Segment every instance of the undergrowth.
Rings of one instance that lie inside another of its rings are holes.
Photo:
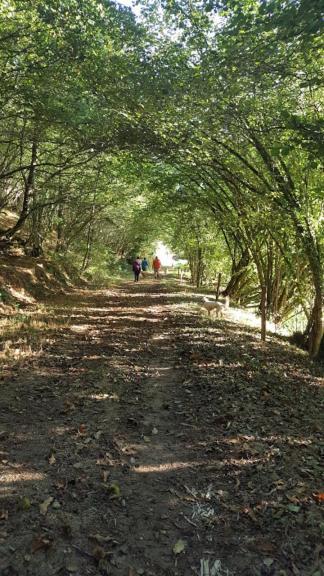
[[[44,307],[33,311],[12,313],[5,316],[0,319],[0,361],[38,355],[42,352],[44,344],[50,342],[52,334],[58,331],[68,327],[69,323],[66,319],[55,318],[51,313],[46,312]]]

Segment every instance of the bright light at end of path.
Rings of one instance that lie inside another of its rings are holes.
[[[161,262],[162,266],[165,266],[170,267],[174,265],[175,265],[175,260],[174,260],[172,252],[170,250],[163,242],[159,241],[157,244],[155,254],[157,255]]]

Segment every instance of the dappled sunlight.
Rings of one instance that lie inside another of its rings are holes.
[[[298,530],[292,506],[315,515],[318,507],[314,494],[320,493],[320,487],[313,481],[314,459],[317,449],[319,418],[312,409],[313,423],[299,413],[292,402],[286,403],[287,390],[300,394],[319,391],[320,378],[315,379],[305,367],[301,355],[284,356],[279,342],[269,341],[266,352],[258,346],[256,330],[224,320],[209,322],[184,304],[179,293],[167,300],[168,288],[158,284],[150,298],[150,288],[142,285],[141,299],[128,297],[137,288],[130,284],[123,297],[100,294],[100,304],[96,305],[97,293],[85,292],[86,302],[71,308],[53,303],[50,311],[60,328],[44,341],[41,354],[29,360],[15,360],[15,372],[7,368],[4,409],[15,418],[16,429],[4,438],[1,460],[11,462],[14,453],[14,469],[4,465],[5,475],[0,485],[1,499],[0,514],[20,520],[31,518],[36,532],[47,526],[62,538],[61,517],[68,523],[82,518],[82,533],[114,536],[118,540],[135,527],[146,539],[163,514],[169,531],[169,517],[179,530],[166,545],[170,551],[180,535],[192,538],[192,532],[218,527],[231,531],[229,546],[261,524],[265,534],[273,514],[288,514],[292,529]],[[52,499],[47,515],[39,514],[39,504],[48,498]],[[19,502],[26,495],[32,503],[29,511],[20,511]],[[81,541],[81,526],[72,528]],[[40,325],[36,338],[43,339]],[[83,549],[93,550],[88,542]],[[281,525],[274,528],[280,536]]]
[[[4,469],[1,473],[0,484],[5,483],[10,484],[10,483],[31,481],[44,480],[45,476],[44,474],[36,472],[20,471],[15,470],[15,471],[9,470],[11,471],[4,471]]]
[[[70,325],[69,328],[72,332],[81,333],[87,332],[87,331],[91,330],[92,326],[89,324],[81,324],[77,325]]]
[[[98,394],[100,393],[96,394],[91,394],[90,393],[89,398],[97,401],[108,400],[110,400],[115,402],[119,402],[120,398],[119,397],[116,393],[111,394],[105,393]]]
[[[16,360],[28,358],[37,357],[41,355],[43,351],[41,346],[34,347],[26,342],[14,342],[7,340],[4,344],[2,351],[0,353],[0,361],[3,360],[7,361],[10,360]]]
[[[8,469],[2,468],[0,479],[0,494],[1,492],[1,484],[14,485],[12,484],[23,482],[39,481],[45,479],[45,474],[33,471],[19,470],[18,465],[17,467]]]
[[[165,340],[169,338],[169,334],[167,333],[159,333],[161,334],[157,334],[152,337],[153,342],[154,341],[161,340]]]
[[[140,316],[130,315],[123,315],[121,316],[111,316],[106,319],[110,319],[112,324],[119,322],[121,318],[127,320],[131,321],[134,323],[148,322],[149,323],[156,323],[160,322],[160,318],[148,317],[145,315]]]
[[[60,425],[62,426],[57,426],[49,428],[49,434],[55,436],[62,436],[71,432],[71,427],[69,426],[64,426]]]
[[[206,462],[193,460],[186,462],[166,462],[159,464],[133,467],[134,472],[139,473],[166,473],[189,468],[193,468],[193,469],[202,467],[207,470],[212,469],[219,469],[220,464],[223,466],[234,466],[238,467],[252,465],[261,462],[262,458],[241,458],[239,459],[231,458],[224,460],[209,460]]]
[[[161,464],[155,465],[149,465],[133,467],[133,471],[140,474],[145,473],[167,473],[171,471],[194,467],[196,465],[201,465],[201,463],[187,462],[166,462]]]
[[[254,328],[260,329],[260,317],[251,311],[233,307],[230,307],[225,314],[225,318],[227,318],[234,323],[241,325],[245,325]],[[268,332],[276,334],[287,335],[289,332],[285,328],[281,326],[281,327],[270,321],[267,321],[267,328]]]

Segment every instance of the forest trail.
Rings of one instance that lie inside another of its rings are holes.
[[[100,291],[80,290],[51,300],[43,311],[37,313],[40,328],[33,335],[32,354],[2,358],[0,422],[0,576],[104,575],[117,576],[223,576],[312,576],[324,574],[323,548],[320,543],[324,528],[323,513],[324,485],[321,466],[323,454],[323,390],[320,369],[302,354],[274,337],[263,347],[256,331],[222,320],[209,321],[195,306],[195,296],[174,283],[147,280],[136,284],[128,282],[113,290]]]

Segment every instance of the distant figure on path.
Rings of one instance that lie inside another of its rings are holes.
[[[161,262],[158,257],[159,256],[155,256],[155,257],[152,264],[153,269],[154,273],[154,278],[158,279],[159,277],[159,271],[161,267]]]
[[[132,266],[134,274],[134,280],[135,282],[139,281],[139,277],[141,270],[141,260],[139,256],[137,256],[137,257],[134,261]]]
[[[145,256],[142,261],[141,266],[143,276],[144,278],[148,269],[149,264]]]

